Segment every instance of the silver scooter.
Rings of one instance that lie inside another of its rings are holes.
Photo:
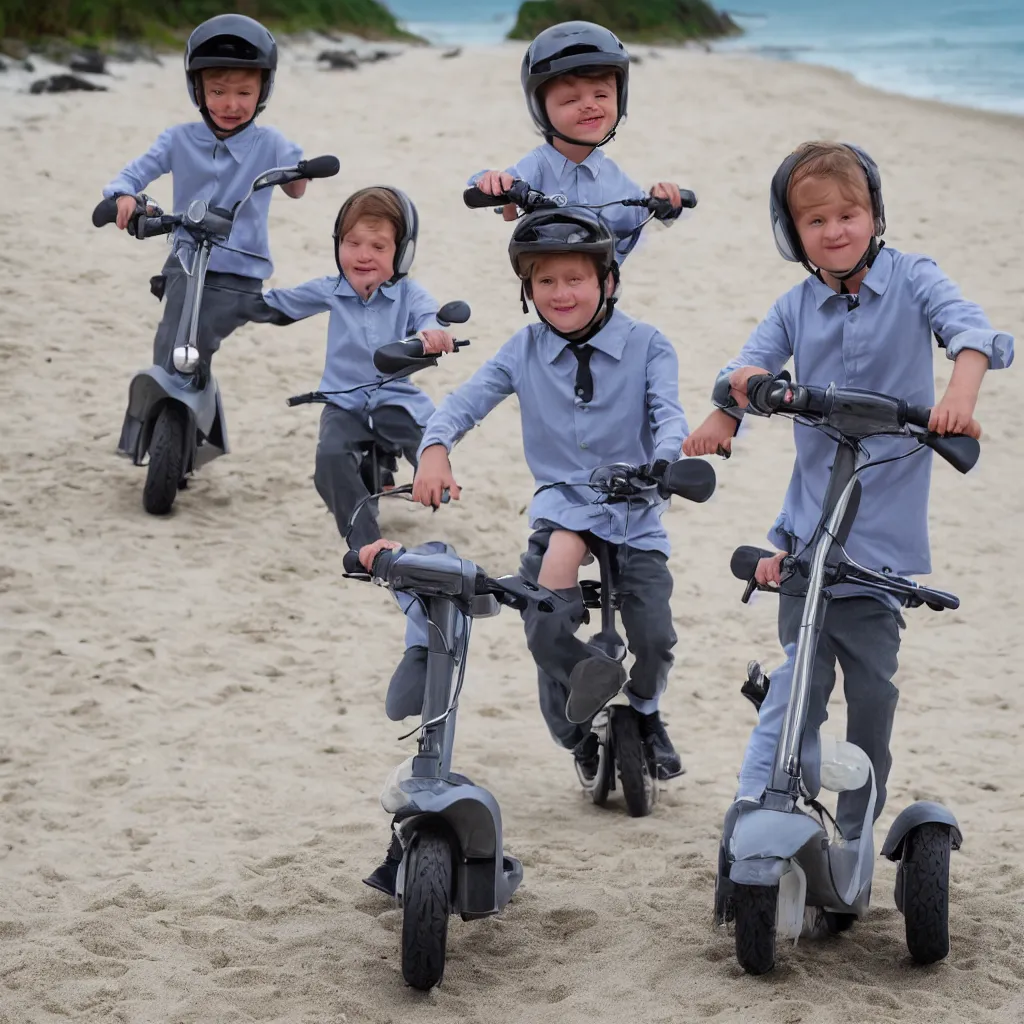
[[[300,161],[295,167],[271,169],[257,177],[245,197],[230,211],[210,206],[202,199],[193,200],[183,213],[166,215],[147,195],[136,196],[136,211],[129,222],[128,233],[139,239],[168,234],[181,227],[194,242],[187,268],[187,287],[172,352],[165,365],[156,364],[135,374],[130,384],[128,405],[118,449],[141,467],[148,457],[147,477],[143,492],[143,506],[152,515],[166,515],[191,473],[214,458],[229,451],[225,419],[219,388],[210,370],[210,353],[200,353],[198,342],[199,319],[207,270],[213,246],[226,246],[237,211],[256,191],[304,179],[331,177],[339,172],[339,161],[332,155]],[[93,226],[99,227],[116,222],[117,204],[114,198],[101,200],[92,213]]]
[[[873,872],[874,773],[867,755],[854,744],[821,736],[821,787],[838,792],[870,787],[862,834],[849,840],[826,825],[826,810],[802,786],[801,747],[806,727],[818,633],[830,595],[828,587],[847,582],[895,596],[908,606],[926,605],[935,610],[956,609],[960,602],[954,595],[920,585],[910,579],[865,568],[849,558],[843,547],[858,509],[861,473],[873,465],[862,442],[873,435],[905,436],[919,442],[909,455],[929,447],[963,474],[973,468],[981,452],[977,440],[962,436],[940,436],[927,432],[930,411],[886,395],[831,385],[825,389],[796,385],[785,375],[753,377],[747,385],[751,411],[762,415],[783,414],[825,431],[838,442],[819,529],[803,555],[783,560],[784,581],[806,577],[806,593],[787,708],[767,787],[759,803],[740,799],[727,810],[720,847],[715,900],[716,923],[734,926],[737,961],[750,974],[764,974],[775,966],[776,938],[844,931],[868,910]],[[902,810],[890,828],[880,853],[898,864],[894,903],[904,916],[907,946],[915,962],[938,962],[948,954],[948,879],[950,852],[959,848],[963,837],[955,815],[937,802],[919,801]],[[759,587],[753,579],[758,559],[775,553],[745,546],[733,554],[731,571],[747,583],[744,601]],[[758,707],[770,688],[770,680],[753,661],[743,691]],[[716,387],[716,403],[728,407],[727,377],[724,387]]]

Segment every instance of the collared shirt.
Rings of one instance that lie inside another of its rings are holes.
[[[958,289],[930,258],[884,247],[863,280],[856,303],[812,275],[781,297],[754,331],[737,358],[721,372],[728,373],[742,365],[756,365],[776,373],[793,357],[795,381],[806,385],[852,387],[884,393],[926,408],[935,405],[932,335],[937,335],[951,360],[966,348],[985,353],[993,370],[1009,366],[1013,357],[1013,337],[993,330],[981,308],[963,298]],[[845,547],[851,558],[869,568],[907,576],[931,572],[928,526],[928,504],[932,453],[925,449],[907,458],[865,470],[860,476],[862,491],[858,512]],[[779,549],[789,549],[794,538],[798,550],[811,540],[819,521],[837,443],[818,430],[798,423],[794,425],[796,461],[780,515],[767,536]],[[917,442],[900,437],[873,437],[863,443],[873,460],[895,457],[913,450]]]
[[[579,204],[594,205],[629,198],[639,198],[646,193],[630,179],[602,149],[596,148],[579,165],[565,157],[547,142],[529,153],[514,165],[506,169],[506,173],[525,181],[534,189],[549,195],[565,195],[568,205]],[[596,212],[606,221],[616,238],[620,266],[639,240],[638,226],[650,215],[646,208],[611,205]],[[467,184],[473,185],[485,171],[472,176]]]
[[[673,347],[658,330],[615,309],[607,324],[587,343],[591,348],[592,401],[584,402],[575,392],[578,363],[567,342],[542,323],[531,324],[518,332],[462,386],[446,397],[426,426],[420,452],[434,443],[449,449],[507,396],[516,393],[520,406],[524,452],[537,489],[529,511],[531,524],[545,518],[570,531],[589,531],[610,542],[669,553],[669,541],[659,518],[667,503],[656,498],[647,506],[594,503],[599,494],[586,486],[550,486],[554,484],[586,485],[595,469],[617,462],[638,466],[658,459],[677,460],[688,429],[678,397],[678,361]]]
[[[302,157],[302,149],[286,139],[277,129],[251,124],[235,136],[219,140],[203,121],[173,126],[162,133],[147,152],[126,166],[103,190],[104,197],[142,192],[151,182],[167,173],[173,174],[173,209],[164,212],[183,213],[194,199],[206,200],[207,204],[229,210],[246,196],[254,179],[271,168],[294,166]],[[257,192],[240,208],[225,245],[252,255],[245,255],[214,246],[208,270],[265,279],[274,271],[269,250],[268,216],[272,187]],[[172,236],[176,252],[185,266],[195,248],[191,238],[182,228]]]
[[[333,275],[311,280],[294,288],[269,290],[263,295],[266,303],[294,321],[329,311],[326,362],[319,390],[340,391],[381,379],[382,375],[373,364],[373,353],[383,345],[409,336],[421,330],[439,328],[435,315],[439,308],[437,303],[421,285],[406,277],[393,284],[380,287],[367,299],[360,297],[342,275]],[[406,409],[420,426],[425,424],[434,410],[433,403],[425,393],[404,378],[379,387],[330,396],[331,403],[365,418],[384,405],[400,406]]]

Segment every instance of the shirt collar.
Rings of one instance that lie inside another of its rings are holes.
[[[579,164],[575,164],[563,155],[550,143],[545,143],[541,150],[549,165],[560,179],[567,168],[585,168],[590,175],[592,179],[596,179],[606,158],[604,151],[598,148],[593,149],[586,159]]]
[[[893,251],[883,247],[879,252],[862,283],[862,287],[867,287],[878,296],[884,294],[891,279],[893,271]],[[820,310],[828,299],[841,295],[816,276],[809,278],[815,298],[816,308]]]
[[[365,304],[371,304],[380,296],[392,302],[397,298],[397,281],[394,285],[386,283],[378,287],[368,300],[364,300],[354,289],[343,274],[339,274],[338,281],[334,289],[334,294],[344,297],[349,297],[357,299]]]
[[[586,343],[617,360],[621,360],[628,334],[628,318],[616,308],[609,320],[601,330]],[[552,364],[570,344],[542,322],[539,326],[544,330],[547,336],[547,361]]]
[[[211,132],[216,141],[223,144],[226,149],[239,165],[251,152],[256,139],[256,125],[251,122],[241,132],[223,139],[219,138]]]

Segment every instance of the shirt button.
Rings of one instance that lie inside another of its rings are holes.
[[[580,448],[583,449],[587,449],[588,447],[588,443],[586,442],[581,442],[580,444]]]

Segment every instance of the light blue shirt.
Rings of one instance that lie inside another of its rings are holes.
[[[173,174],[173,211],[163,207],[165,212],[183,213],[194,199],[203,199],[210,205],[229,210],[247,194],[254,179],[271,168],[294,166],[302,157],[302,150],[274,128],[251,124],[239,134],[219,140],[204,122],[194,122],[171,127],[162,133],[148,151],[125,167],[103,190],[104,197],[142,192],[154,180],[167,173]],[[209,266],[210,271],[236,274],[264,280],[273,273],[269,247],[268,214],[273,189],[268,188],[255,193],[238,212],[226,245],[256,255],[245,255],[214,246]],[[176,254],[187,262],[194,247],[191,237],[182,228],[172,236]]]
[[[950,360],[966,348],[985,353],[992,369],[1007,368],[1013,360],[1013,337],[993,330],[981,308],[965,299],[932,259],[884,247],[863,280],[857,306],[851,309],[850,296],[838,293],[812,275],[781,297],[754,331],[738,356],[722,372],[727,373],[742,365],[755,365],[777,373],[793,357],[795,381],[807,385],[861,388],[884,393],[927,408],[935,405],[932,334],[939,336]],[[908,458],[865,470],[861,475],[862,493],[858,512],[845,547],[851,558],[869,568],[908,576],[931,572],[928,526],[928,506],[932,453],[926,449]],[[809,542],[819,522],[836,443],[819,430],[795,423],[796,462],[781,513],[767,536],[780,550],[790,548],[789,537],[795,538],[797,551]],[[910,451],[917,443],[903,437],[874,437],[863,442],[873,459],[891,458]]]
[[[529,153],[514,165],[506,169],[506,173],[525,181],[534,189],[549,195],[565,195],[568,204],[599,204],[627,198],[639,198],[646,193],[630,179],[602,149],[595,149],[579,164],[567,159],[550,144],[545,143]],[[596,212],[606,221],[616,238],[620,266],[639,240],[639,235],[634,233],[650,212],[646,208],[612,205]],[[486,171],[481,171],[470,178],[468,184],[473,185]]]
[[[594,469],[619,461],[635,466],[661,459],[676,460],[689,429],[678,396],[678,361],[673,347],[658,330],[615,309],[606,326],[587,343],[594,349],[589,365],[594,387],[592,400],[586,404],[574,393],[578,363],[567,342],[542,323],[531,324],[518,332],[462,386],[446,397],[426,426],[420,450],[439,443],[448,450],[505,398],[516,393],[520,406],[524,452],[537,489],[529,509],[530,523],[545,518],[570,531],[589,531],[610,542],[669,554],[670,546],[659,517],[668,504],[658,499],[645,506],[595,503],[599,495],[589,487],[549,485],[587,483]]]
[[[320,391],[339,391],[380,379],[382,375],[373,364],[373,353],[383,345],[409,336],[423,329],[441,329],[435,317],[439,305],[422,286],[407,277],[394,284],[381,286],[366,300],[360,297],[342,275],[333,275],[312,280],[291,289],[272,289],[263,294],[266,303],[295,321],[329,311],[326,360]],[[330,402],[365,418],[382,406],[399,406],[406,409],[422,427],[435,409],[429,396],[404,378],[376,388],[331,396]]]

